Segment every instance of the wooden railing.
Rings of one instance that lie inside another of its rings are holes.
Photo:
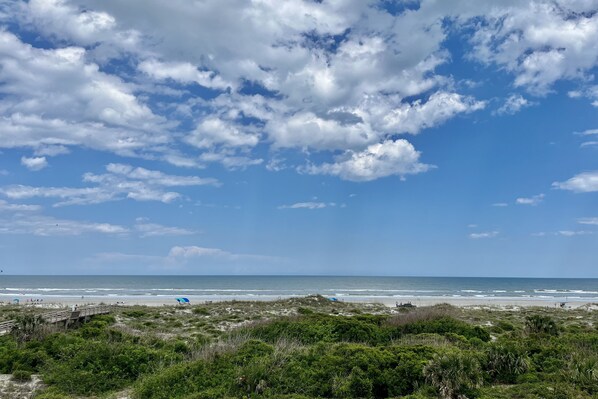
[[[46,323],[53,324],[70,320],[75,320],[101,314],[107,314],[111,312],[111,306],[107,305],[102,305],[96,306],[78,308],[75,310],[62,310],[44,313],[40,315]],[[0,335],[10,332],[17,322],[16,320],[7,320],[9,321],[0,322]]]

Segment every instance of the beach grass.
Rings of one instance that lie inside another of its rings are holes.
[[[523,308],[457,307],[446,305],[408,309],[390,307],[379,304],[334,302],[318,296],[266,302],[239,301],[206,303],[192,306],[117,306],[110,315],[94,316],[90,322],[65,329],[42,329],[25,340],[19,339],[18,331],[0,337],[0,373],[40,378],[44,383],[31,384],[30,398],[138,398],[142,399],[243,398],[438,398],[598,398],[598,314],[592,307],[569,309],[535,307]],[[33,311],[24,307],[0,308],[2,317]],[[10,380],[13,388],[22,382]]]

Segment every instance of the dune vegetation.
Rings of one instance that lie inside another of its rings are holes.
[[[81,398],[198,399],[205,398],[445,398],[563,398],[598,398],[598,318],[595,311],[583,308],[566,310],[541,308],[507,309],[455,308],[447,305],[410,309],[396,309],[374,304],[352,304],[330,301],[318,296],[264,303],[248,302],[228,302],[185,307],[117,307],[111,315],[94,317],[90,322],[64,330],[45,325],[42,320],[19,307],[2,308],[2,318],[17,317],[20,321],[11,334],[0,336],[0,373],[11,374],[16,385],[38,374],[44,385],[33,396],[40,399]]]

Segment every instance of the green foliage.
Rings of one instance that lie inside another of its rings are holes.
[[[554,335],[558,335],[558,328],[556,323],[550,316],[540,315],[533,315],[526,317],[526,323],[525,321],[526,332],[530,334],[539,334]]]
[[[366,373],[361,369],[357,367],[354,367],[346,379],[342,389],[334,393],[336,397],[368,398],[372,397],[373,385],[372,381]]]
[[[73,345],[63,348],[57,360],[50,362],[44,375],[44,379],[47,383],[55,386],[65,392],[82,395],[100,393],[121,388],[135,380],[142,374],[148,372],[159,359],[159,355],[157,351],[138,345],[127,343],[110,343],[102,341],[93,341],[81,340]]]
[[[269,342],[274,342],[281,338],[288,338],[298,340],[305,344],[314,344],[318,342],[360,342],[374,345],[385,344],[406,334],[439,334],[473,340],[477,339],[483,342],[487,342],[491,339],[489,333],[484,329],[447,316],[405,324],[396,326],[389,322],[383,317],[377,316],[361,315],[349,317],[322,315],[324,314],[307,314],[299,317],[279,319],[268,323],[261,323],[247,330],[248,334]]]
[[[137,309],[138,310],[132,310],[124,311],[123,314],[124,316],[134,318],[141,318],[147,315],[146,311]]]
[[[496,326],[499,330],[499,331],[503,331],[506,332],[515,330],[515,328],[513,324],[506,321],[499,320]]]
[[[40,393],[35,395],[35,399],[70,399],[72,398],[51,388]]]
[[[45,320],[41,316],[30,313],[26,313],[18,316],[17,315],[16,322],[11,331],[11,333],[14,337],[16,341],[20,343],[27,342],[34,339],[42,339],[46,328]]]
[[[514,383],[518,376],[527,372],[530,366],[530,360],[522,349],[513,345],[497,344],[489,347],[486,352],[486,357],[485,368],[488,374],[493,381],[505,383]]]
[[[458,399],[465,398],[482,385],[483,379],[479,362],[473,354],[455,351],[451,351],[446,353],[435,356],[424,369],[424,375],[427,381],[439,391],[441,397],[447,399]]]
[[[564,377],[580,388],[584,389],[591,393],[598,393],[598,350],[591,354],[574,354],[570,360]]]
[[[411,393],[419,385],[424,383],[422,371],[425,365],[434,352],[431,348],[373,347],[354,343],[318,344],[308,348],[301,347],[284,349],[255,340],[248,340],[234,352],[221,354],[209,359],[171,366],[154,375],[143,378],[134,390],[138,398],[156,399],[198,397],[207,392],[218,392],[220,397],[262,394],[277,397],[300,394],[310,397],[386,397]]]
[[[215,358],[212,362],[200,361],[181,363],[163,369],[158,373],[146,376],[134,388],[135,397],[146,399],[165,399],[184,398],[193,396],[199,398],[208,391],[212,395],[218,392],[219,396],[213,397],[225,397],[234,381],[234,367],[227,356]]]
[[[48,387],[38,398],[53,399],[72,397],[114,397],[115,392],[130,388],[135,399],[266,398],[306,399],[311,398],[409,398],[413,399],[456,398],[582,399],[596,397],[598,332],[592,313],[582,313],[584,319],[570,315],[559,333],[556,310],[548,320],[526,315],[538,312],[534,310],[517,313],[460,310],[445,306],[411,309],[393,316],[360,314],[353,316],[337,315],[341,312],[359,313],[342,304],[333,304],[324,299],[314,313],[314,300],[297,302],[298,316],[274,318],[270,321],[259,321],[228,334],[221,332],[220,323],[248,319],[228,310],[230,304],[221,306],[228,316],[222,318],[211,304],[193,308],[193,313],[178,310],[135,308],[124,309],[118,326],[112,316],[95,317],[92,321],[67,331],[51,334],[47,330],[33,339],[21,340],[11,334],[0,337],[0,373],[26,372],[40,374]],[[488,330],[463,320],[472,320],[480,324],[491,320]],[[148,323],[160,328],[155,336],[145,327]],[[267,304],[251,304],[268,310]],[[489,330],[497,339],[490,342]]]
[[[424,333],[451,334],[455,334],[460,335],[468,339],[477,338],[484,342],[488,342],[490,339],[490,334],[485,330],[478,326],[473,326],[465,322],[447,316],[434,319],[431,320],[419,321],[409,324],[399,325],[395,330],[399,335],[404,334],[420,334]]]
[[[569,383],[565,382],[553,382],[529,383],[523,383],[516,385],[502,385],[486,387],[479,392],[479,399],[593,399],[590,395],[578,390]]]
[[[12,380],[20,382],[25,382],[30,381],[32,377],[32,373],[30,371],[24,370],[14,370],[12,376]]]
[[[207,316],[211,314],[210,313],[208,309],[204,307],[194,307],[192,311],[195,314],[199,315],[203,315]]]

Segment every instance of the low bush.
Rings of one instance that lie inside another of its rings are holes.
[[[551,382],[527,383],[523,383],[516,385],[501,385],[485,387],[480,392],[479,397],[485,399],[594,399],[593,397],[584,392],[577,389],[567,382],[562,383],[553,381]]]
[[[475,355],[458,351],[451,351],[443,354],[436,355],[426,366],[423,372],[427,382],[437,389],[441,397],[445,399],[460,399],[472,394],[478,388],[482,386],[483,380],[482,372],[478,361]]]
[[[583,353],[572,355],[569,361],[565,372],[564,379],[569,381],[576,386],[589,392],[589,393],[598,394],[598,349],[593,353],[581,354]]]
[[[558,335],[558,328],[556,323],[550,316],[540,315],[534,315],[526,317],[525,326],[526,332],[529,334],[539,334],[554,335]]]
[[[24,370],[14,370],[12,374],[12,380],[19,382],[24,382],[31,381],[32,377],[32,373],[30,371]]]
[[[527,372],[530,367],[530,360],[523,350],[514,345],[500,344],[490,346],[486,351],[485,356],[485,369],[492,381],[504,383],[515,383],[518,376]]]
[[[455,308],[449,305],[437,305],[432,307],[416,308],[400,308],[401,313],[391,317],[387,320],[387,324],[395,327],[420,322],[426,322],[443,318],[453,318],[456,312]]]
[[[488,342],[490,339],[490,334],[485,330],[478,326],[473,326],[465,322],[446,316],[441,317],[428,320],[418,321],[408,324],[401,324],[394,328],[392,335],[400,336],[404,334],[411,334],[434,333],[443,335],[454,334],[460,335],[468,339],[477,338],[484,342]]]
[[[162,359],[159,352],[145,346],[128,343],[110,343],[103,341],[88,341],[84,340],[62,348],[56,359],[49,362],[44,373],[44,381],[55,386],[65,393],[84,395],[102,393],[121,388],[134,381],[141,375],[150,371],[161,361],[174,360],[178,358],[172,354],[162,354]]]
[[[192,311],[194,314],[199,315],[206,315],[204,316],[210,315],[210,313],[208,309],[204,307],[194,307]]]
[[[147,312],[143,310],[128,310],[123,312],[123,315],[127,317],[134,318],[141,318],[147,315]]]

